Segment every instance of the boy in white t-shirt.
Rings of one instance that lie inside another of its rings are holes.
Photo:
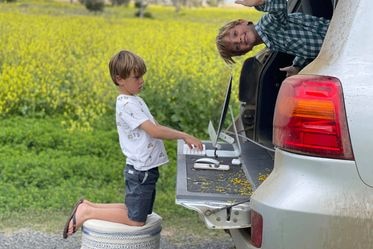
[[[158,167],[167,163],[168,159],[167,154],[162,139],[183,139],[189,146],[202,150],[202,144],[200,140],[186,133],[158,124],[150,112],[146,104],[141,97],[136,95],[141,92],[144,83],[143,76],[146,72],[146,67],[143,59],[131,52],[122,50],[111,58],[109,65],[110,74],[114,84],[118,86],[119,93],[116,104],[116,121],[120,144],[122,151],[127,158],[124,172],[125,176],[125,203],[103,204],[93,203],[84,199],[80,199],[75,205],[72,212],[65,225],[63,232],[63,237],[66,238],[75,233],[78,228],[88,219],[98,219],[130,225],[137,226],[144,226],[147,217],[152,211],[156,191],[155,186],[159,176]]]

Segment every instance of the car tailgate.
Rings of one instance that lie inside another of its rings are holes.
[[[242,154],[241,159],[243,162],[242,167],[245,174],[252,187],[253,191],[262,183],[271,172],[273,168],[274,156],[274,152],[264,147],[260,146],[256,143],[252,141],[246,141],[241,145],[242,149],[245,153]]]

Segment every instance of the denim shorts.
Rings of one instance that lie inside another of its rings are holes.
[[[128,216],[131,220],[139,222],[145,222],[147,218],[147,215],[152,213],[153,205],[155,200],[156,190],[156,183],[159,177],[159,172],[158,167],[151,169],[147,171],[139,171],[135,169],[132,165],[127,164],[124,170],[125,184],[125,204],[128,209]]]

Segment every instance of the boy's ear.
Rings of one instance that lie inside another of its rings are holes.
[[[115,76],[115,80],[117,84],[117,85],[121,85],[120,84],[122,81],[123,80],[122,77],[121,77],[118,75]]]
[[[244,23],[248,25],[253,25],[253,22],[251,21],[246,20],[242,19],[238,19],[239,24],[240,24]]]

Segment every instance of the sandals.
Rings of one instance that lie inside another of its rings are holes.
[[[82,203],[83,203],[84,199],[82,198],[76,202],[70,215],[64,227],[63,232],[63,237],[65,240],[68,236],[68,232],[71,219],[72,220],[73,226],[73,235],[76,231],[76,217],[75,215],[79,205]]]

